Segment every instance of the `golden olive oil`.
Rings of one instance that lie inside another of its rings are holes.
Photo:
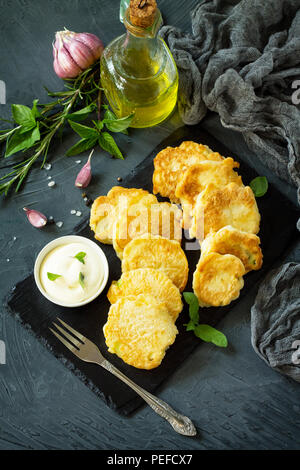
[[[134,118],[131,127],[143,128],[153,126],[158,124],[168,117],[176,105],[178,89],[178,72],[172,55],[164,41],[152,34],[142,28],[138,28],[138,36],[135,36],[137,28],[131,28],[128,20],[125,24],[128,30],[126,34],[114,40],[104,51],[101,61],[101,82],[110,105],[115,114],[120,118],[134,113]]]

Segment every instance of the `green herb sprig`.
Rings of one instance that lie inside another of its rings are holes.
[[[186,302],[189,306],[189,313],[190,319],[189,323],[185,325],[187,331],[193,331],[196,336],[206,342],[210,342],[220,347],[227,347],[228,343],[226,336],[223,333],[207,324],[199,324],[199,303],[196,295],[191,292],[184,292],[183,295]]]
[[[80,252],[78,253],[73,257],[75,258],[80,262],[83,264],[85,264],[85,260],[84,260],[86,256],[86,253],[84,252]]]
[[[4,158],[9,158],[21,152],[26,152],[26,156],[22,160],[11,166],[11,170],[0,178],[0,194],[7,195],[12,186],[14,186],[17,193],[36,161],[41,160],[41,169],[45,165],[53,138],[61,134],[68,123],[72,128],[82,139],[67,152],[67,156],[75,156],[98,145],[107,152],[117,158],[124,159],[123,155],[113,137],[109,132],[126,132],[132,121],[134,115],[119,119],[110,111],[106,105],[101,105],[102,88],[98,84],[100,80],[100,65],[98,60],[93,66],[85,71],[75,80],[65,80],[65,91],[53,92],[46,89],[47,93],[54,100],[48,103],[40,104],[38,100],[34,100],[32,108],[20,104],[12,105],[13,128],[0,131],[0,144],[6,144]],[[96,112],[98,119],[93,121],[93,127],[84,126],[78,123],[83,121],[92,116]],[[105,118],[101,120],[101,112],[103,108]]]
[[[57,279],[62,277],[62,275],[52,273],[48,272],[47,271],[47,276],[50,281],[54,281],[57,280]]]

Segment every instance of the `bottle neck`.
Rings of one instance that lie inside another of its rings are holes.
[[[158,37],[148,38],[150,37],[137,37],[127,30],[125,39],[119,51],[119,55],[122,69],[125,71],[128,76],[132,76],[140,78],[147,78],[154,75],[160,67],[161,62],[163,58],[161,55],[161,42]]]
[[[128,8],[124,17],[124,24],[127,30],[125,40],[120,44],[120,48],[118,52],[118,60],[120,68],[120,72],[124,72],[127,77],[132,77],[144,79],[146,78],[153,77],[161,67],[164,60],[162,41],[158,38],[157,34],[162,22],[161,12],[158,9],[156,13],[156,17],[152,26],[148,28],[144,28],[134,25],[130,21],[130,13]]]
[[[158,40],[157,36],[153,37],[146,37],[136,36],[133,34],[128,30],[127,30],[124,43],[123,42],[123,47],[124,51],[131,49],[139,50],[143,50],[147,49],[151,50],[155,52],[157,46],[157,42]]]
[[[159,9],[157,9],[155,18],[153,23],[150,27],[146,28],[145,28],[132,24],[130,20],[130,9],[128,8],[125,13],[124,19],[124,24],[126,28],[129,33],[137,38],[154,38],[156,37],[159,30],[163,23],[161,13]]]

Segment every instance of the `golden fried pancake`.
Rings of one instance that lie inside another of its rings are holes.
[[[233,227],[243,231],[256,234],[259,230],[260,216],[257,206],[255,197],[251,188],[237,185],[236,183],[230,183],[224,187],[217,189],[213,184],[209,184],[205,190],[200,193],[197,199],[193,213],[193,222],[189,233],[192,237],[196,236],[199,240],[203,240],[210,232],[216,232],[226,225],[230,225]]]
[[[230,226],[225,226],[217,232],[209,235],[203,242],[201,246],[201,256],[204,256],[211,252],[215,252],[221,254],[231,254],[239,258],[243,262],[246,272],[246,273],[252,270],[259,270],[262,265],[262,252],[260,246],[260,240],[258,236],[238,230]]]
[[[179,148],[189,153],[190,154],[197,154],[201,156],[205,155],[209,153],[215,153],[206,145],[201,144],[191,141],[185,141],[180,144]]]
[[[153,204],[151,199],[143,198],[139,203],[128,206],[125,210],[120,210],[114,229],[114,234],[113,245],[118,257],[122,259],[124,247],[133,239],[148,233],[155,236],[159,235],[165,238],[173,239],[181,241],[182,235],[182,211],[176,205],[165,202]]]
[[[117,281],[113,281],[107,295],[109,301],[112,304],[116,302],[122,297],[126,297],[131,295],[136,296],[140,294],[149,294],[156,298],[159,302],[163,302],[166,306],[174,322],[175,322],[179,314],[182,310],[183,306],[179,290],[168,277],[164,272],[149,268],[141,268],[135,270],[129,271],[122,274],[121,278]]]
[[[153,188],[154,194],[160,193],[163,197],[168,197],[171,201],[178,204],[179,200],[175,195],[176,186],[181,175],[189,166],[205,160],[210,160],[217,161],[222,160],[222,156],[218,153],[214,152],[207,147],[203,145],[190,142],[183,142],[180,147],[168,147],[161,151],[154,159]]]
[[[109,311],[107,322],[103,329],[109,352],[116,354],[126,363],[140,369],[152,369],[159,366],[165,355],[166,350],[170,345],[174,343],[178,331],[169,313],[165,304],[157,301],[154,296],[141,294],[136,297],[132,296],[122,298],[112,305]]]
[[[232,301],[238,298],[241,290],[244,284],[243,277],[245,270],[244,266],[240,259],[230,254],[222,255],[215,253],[210,253],[205,256],[201,256],[193,277],[193,289],[199,301],[199,305],[203,307],[214,306],[223,306],[227,305]]]
[[[125,201],[129,204],[133,204],[139,202],[143,197],[152,196],[153,202],[157,202],[157,198],[144,189],[126,188],[116,186],[111,189],[106,196],[99,196],[94,202],[91,209],[90,222],[90,227],[95,233],[95,238],[101,242],[107,244],[112,244],[113,236],[113,228],[119,209],[120,201],[124,206]]]
[[[217,187],[222,187],[233,181],[240,186],[243,184],[241,178],[233,169],[239,167],[239,164],[229,157],[220,161],[205,161],[189,166],[179,178],[175,193],[176,197],[180,199],[181,204],[183,208],[184,218],[184,228],[187,229],[191,226],[192,211],[198,195],[206,188],[209,183],[213,183]]]
[[[179,243],[175,241],[160,237],[154,237],[150,235],[145,235],[145,236],[132,240],[125,248],[123,253],[122,270],[124,272],[140,268],[152,268],[164,272],[181,291],[183,291],[187,282],[189,269],[186,256]]]
[[[115,205],[111,202],[107,196],[99,196],[94,202],[91,209],[90,220],[90,228],[94,231],[96,239],[105,244],[112,244],[112,230],[114,218],[112,215],[115,210]]]

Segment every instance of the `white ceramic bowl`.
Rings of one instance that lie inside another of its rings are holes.
[[[87,238],[79,236],[71,235],[61,237],[54,240],[49,243],[41,250],[36,259],[34,269],[34,276],[36,284],[39,290],[43,296],[53,303],[65,307],[80,307],[89,303],[98,297],[103,291],[107,283],[109,274],[109,268],[108,264],[107,259],[102,249],[94,242]],[[77,303],[66,303],[53,298],[47,294],[42,285],[40,279],[40,271],[41,265],[43,261],[47,254],[55,248],[61,245],[75,242],[83,242],[86,244],[90,245],[93,250],[98,254],[103,264],[103,269],[104,273],[103,280],[99,288],[95,294],[89,298],[81,302]]]

